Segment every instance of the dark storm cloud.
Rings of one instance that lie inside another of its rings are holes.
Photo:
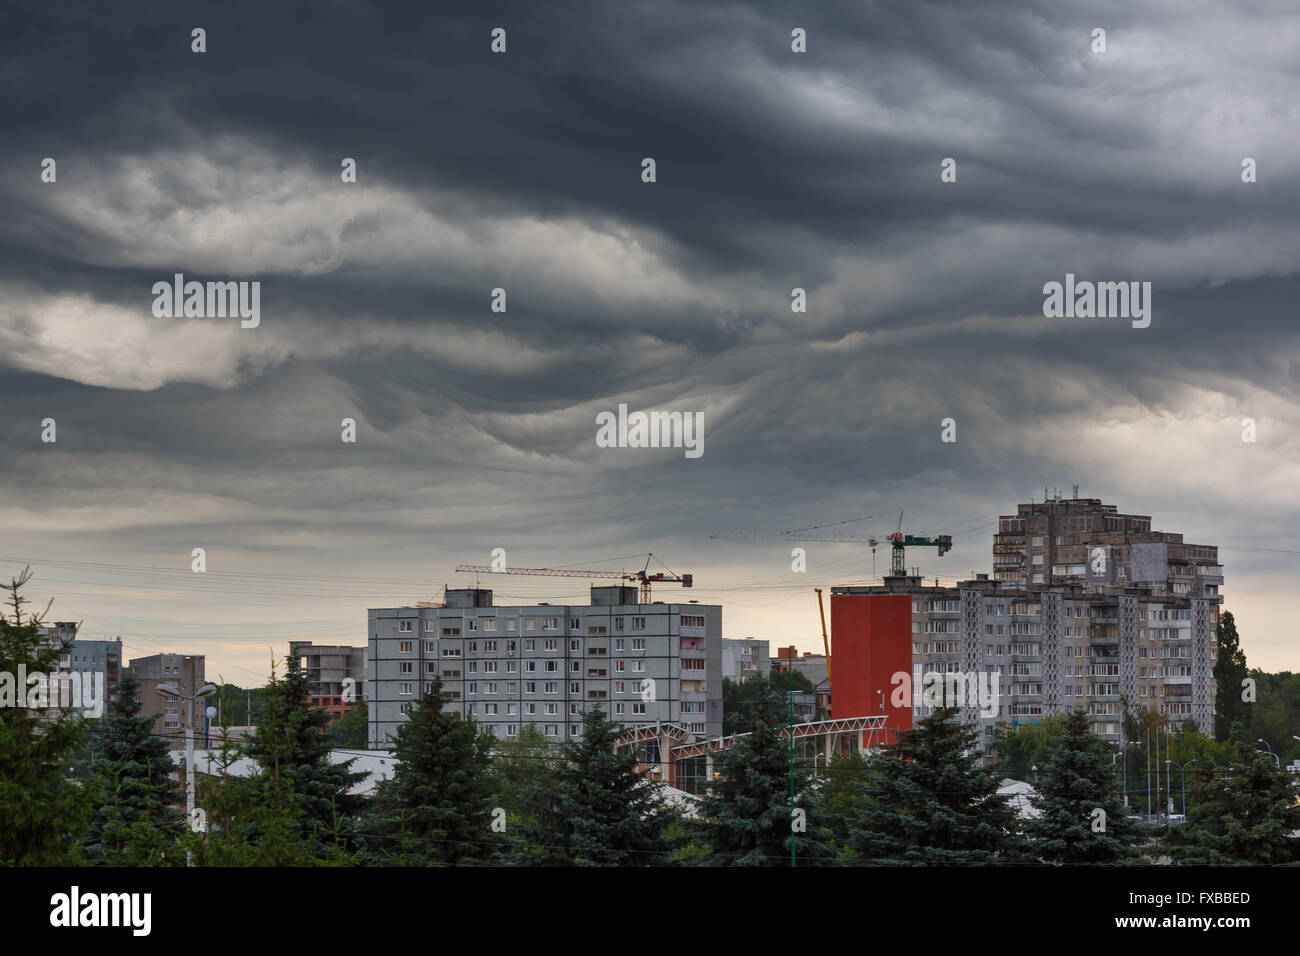
[[[931,528],[1009,507],[1035,488],[1075,480],[1133,510],[1149,510],[1179,474],[1178,513],[1206,521],[1200,540],[1232,535],[1216,503],[1224,488],[1260,481],[1240,520],[1260,525],[1282,492],[1257,464],[1240,457],[1240,418],[1269,421],[1271,471],[1292,475],[1300,458],[1280,436],[1295,422],[1298,165],[1291,136],[1300,87],[1287,42],[1297,18],[1284,4],[1093,5],[1085,11],[1044,2],[608,4],[9,4],[0,27],[0,74],[5,90],[0,209],[1,489],[34,516],[60,514],[50,533],[103,550],[184,554],[194,538],[285,557],[338,550],[364,561],[439,561],[505,536],[534,548],[535,559],[634,550],[625,541],[698,542],[713,526],[772,526],[903,506]],[[261,280],[264,322],[256,331],[151,317],[151,285],[173,275]],[[608,453],[593,446],[596,413],[619,404],[705,411],[705,455]],[[1067,274],[1153,282],[1154,322],[1042,319],[1042,286]],[[44,416],[58,419],[58,446],[35,444]],[[509,53],[489,54],[489,30],[507,28]],[[41,157],[58,158],[58,184],[38,181]],[[339,183],[341,157],[358,159],[359,183]],[[790,53],[791,27],[808,29],[809,54]],[[1240,182],[1241,157],[1259,159],[1260,182]],[[489,290],[507,288],[509,312],[488,312]],[[343,417],[358,419],[358,445],[338,441]],[[641,157],[657,158],[658,183],[639,182]],[[958,419],[957,445],[937,441],[944,417]],[[958,183],[939,183],[942,158],[958,159]],[[790,313],[793,287],[808,289],[809,313]],[[189,52],[193,26],[207,29],[208,53]],[[1108,29],[1108,53],[1090,52],[1094,26]],[[958,560],[987,564],[984,538]]]

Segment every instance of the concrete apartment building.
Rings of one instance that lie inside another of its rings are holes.
[[[366,647],[330,645],[315,645],[309,641],[292,641],[290,645],[290,656],[298,659],[310,682],[309,705],[314,708],[323,709],[329,713],[333,722],[356,706],[356,701],[344,701],[344,682],[351,678],[357,699],[364,695]]]
[[[154,734],[164,737],[172,748],[185,747],[185,731],[189,702],[172,694],[160,695],[157,691],[159,684],[170,684],[183,694],[193,695],[206,681],[204,656],[162,653],[130,661],[129,668],[141,681],[140,693],[142,704],[141,714],[155,716]],[[207,701],[199,700],[193,704],[195,739],[201,741],[205,738]]]
[[[122,640],[118,639],[99,641],[76,639],[60,661],[60,672],[77,672],[83,675],[83,680],[92,679],[97,674],[104,674],[105,700],[105,716],[110,716],[114,711],[118,697],[122,663]]]
[[[745,680],[758,674],[767,674],[771,669],[769,641],[752,638],[722,640],[722,677],[737,682]]]
[[[120,639],[105,641],[82,640],[77,637],[78,627],[75,622],[56,622],[39,628],[43,642],[52,647],[58,645],[63,648],[54,677],[54,688],[48,688],[51,704],[60,708],[74,707],[71,674],[79,674],[79,686],[97,687],[97,674],[103,680],[104,704],[103,716],[111,715],[110,709],[117,700],[122,658],[122,643]]]
[[[962,719],[982,724],[985,741],[992,740],[994,724],[1036,722],[1046,715],[1082,707],[1092,716],[1092,730],[1113,741],[1121,740],[1121,696],[1134,708],[1154,709],[1175,728],[1190,717],[1206,734],[1214,734],[1214,676],[1223,575],[1215,546],[1185,544],[1180,534],[1150,530],[1149,516],[1121,515],[1098,499],[1075,498],[1019,505],[1017,515],[1002,516],[994,544],[996,581],[983,574],[952,587],[928,587],[916,576],[887,577],[882,586],[833,588],[832,615],[837,678],[835,717],[886,712],[899,729],[933,710],[918,703],[924,674],[985,674],[998,682],[998,712],[990,716],[967,704]],[[894,704],[892,676],[899,671],[912,672],[913,706],[904,710]]]
[[[678,724],[699,738],[721,734],[721,606],[688,603],[639,604],[637,587],[592,587],[590,605],[494,606],[490,589],[447,589],[444,604],[368,610],[369,671],[365,685],[369,719],[369,746],[373,749],[391,746],[393,736],[437,674],[448,699],[445,709],[475,720],[503,740],[516,738],[521,727],[533,723],[552,743],[581,738],[584,709],[599,705],[614,722],[633,727],[659,722]]]

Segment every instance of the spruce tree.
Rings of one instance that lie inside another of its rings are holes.
[[[1197,759],[1188,769],[1194,779],[1186,823],[1169,833],[1168,849],[1181,863],[1213,865],[1294,863],[1300,860],[1300,848],[1292,834],[1300,828],[1300,810],[1289,772],[1279,769],[1271,755],[1256,752],[1246,740],[1240,724],[1233,729],[1232,741],[1237,753],[1227,769]]]
[[[708,865],[787,867],[794,865],[817,865],[831,862],[830,835],[821,822],[821,812],[810,785],[810,776],[800,767],[792,767],[788,738],[781,736],[782,725],[770,719],[779,709],[764,705],[759,707],[751,731],[735,738],[730,748],[714,755],[717,777],[701,802],[702,831],[711,851],[704,861]],[[775,686],[770,693],[780,695]]]
[[[593,706],[585,712],[582,740],[568,742],[561,748],[561,763],[549,777],[536,775],[524,799],[525,813],[537,822],[522,827],[525,843],[516,850],[512,861],[541,865],[606,866],[649,866],[667,863],[672,847],[665,832],[679,815],[661,799],[661,786],[639,776],[633,755],[616,753],[614,745],[623,728],[611,723],[599,707]]]
[[[1048,862],[1066,864],[1119,862],[1131,855],[1136,833],[1127,818],[1128,812],[1118,792],[1117,779],[1106,743],[1090,730],[1087,715],[1080,709],[1065,715],[1063,732],[1050,738],[1034,785],[1038,794],[1030,799],[1041,815],[1026,822],[1023,829],[1030,842],[1030,855]]]
[[[381,784],[378,796],[389,862],[400,865],[452,865],[491,862],[494,845],[492,787],[488,772],[493,736],[456,712],[445,712],[441,679],[434,677],[431,690],[427,691],[394,736],[394,753],[397,763],[393,778]]]
[[[0,865],[57,865],[75,862],[75,839],[81,835],[90,811],[90,791],[70,786],[65,780],[70,758],[83,738],[84,720],[78,713],[47,713],[48,693],[35,710],[27,709],[29,686],[19,685],[20,667],[27,674],[55,675],[67,645],[48,643],[41,633],[41,614],[27,614],[23,608],[30,602],[21,594],[32,573],[27,568],[0,589],[8,592],[9,613],[0,612]]]
[[[999,778],[981,767],[977,731],[958,722],[956,708],[941,708],[870,757],[868,776],[848,822],[851,862],[887,864],[946,864],[1006,862],[1015,858],[1021,847],[1018,818],[1006,799],[997,794]]]
[[[170,865],[185,861],[177,845],[185,832],[184,795],[178,783],[169,776],[177,769],[165,740],[153,734],[154,717],[141,714],[140,679],[129,669],[121,675],[117,702],[96,736],[96,782],[97,806],[86,842],[86,854],[89,861],[109,865]]]
[[[266,690],[266,711],[260,718],[256,733],[246,747],[247,754],[257,760],[262,771],[259,778],[264,789],[280,791],[298,815],[297,832],[318,854],[338,845],[341,832],[350,829],[352,820],[361,810],[364,799],[347,792],[366,775],[351,770],[353,759],[335,763],[330,760],[331,740],[326,730],[330,718],[325,710],[309,707],[310,684],[297,658],[289,657],[285,678],[277,679],[274,672]]]
[[[1215,737],[1220,741],[1228,740],[1234,723],[1240,722],[1248,726],[1251,720],[1246,703],[1242,698],[1243,681],[1248,675],[1246,656],[1241,648],[1234,617],[1231,612],[1223,612],[1216,631],[1218,654],[1213,672],[1217,687],[1216,692]]]

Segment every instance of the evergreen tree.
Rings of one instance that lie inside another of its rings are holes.
[[[8,592],[9,613],[0,613],[0,864],[48,866],[75,862],[74,840],[81,835],[90,810],[90,791],[68,785],[64,776],[83,735],[84,719],[78,714],[49,712],[49,695],[33,700],[28,696],[30,687],[19,684],[20,673],[54,675],[67,645],[47,642],[41,632],[41,615],[25,614],[24,607],[31,602],[20,593],[32,575],[27,568],[0,588]],[[34,710],[27,709],[28,702],[37,704]]]
[[[1090,730],[1087,715],[1080,709],[1065,715],[1063,733],[1052,738],[1044,755],[1035,786],[1038,794],[1030,799],[1041,815],[1026,822],[1024,828],[1034,856],[1049,862],[1069,864],[1118,862],[1129,856],[1136,833],[1127,818],[1128,812],[1117,792],[1117,781],[1106,743]]]
[[[349,864],[356,860],[344,847],[337,820],[328,833],[305,832],[300,798],[293,792],[290,775],[278,773],[281,767],[287,767],[296,738],[278,722],[263,723],[260,747],[268,769],[247,777],[234,772],[246,755],[245,748],[229,734],[229,701],[222,699],[223,718],[215,757],[216,775],[201,775],[196,782],[200,806],[208,813],[208,831],[189,835],[187,843],[196,865],[243,867],[275,867]]]
[[[394,751],[398,765],[391,780],[380,785],[379,799],[390,862],[402,865],[422,865],[482,863],[492,860],[492,844],[497,841],[492,828],[491,780],[488,773],[493,736],[459,714],[445,712],[441,680],[435,676],[431,690],[425,694],[396,733]]]
[[[1246,703],[1242,698],[1243,690],[1243,681],[1248,675],[1246,656],[1241,648],[1233,614],[1229,612],[1223,612],[1216,633],[1219,653],[1212,673],[1217,683],[1215,724],[1216,740],[1227,741],[1234,723],[1240,722],[1249,727],[1250,717]]]
[[[548,778],[561,763],[558,750],[550,744],[533,722],[521,727],[518,738],[495,744],[491,767],[492,787],[496,804],[505,809],[509,818],[520,822],[531,821],[523,815],[526,795],[535,781]]]
[[[113,713],[106,718],[97,735],[95,768],[98,803],[86,842],[86,855],[90,861],[108,865],[171,865],[184,860],[176,845],[187,829],[182,809],[185,795],[170,775],[176,768],[166,741],[153,733],[154,717],[141,714],[140,679],[129,669],[121,675],[118,697]]]
[[[705,862],[714,865],[757,866],[790,866],[793,854],[796,866],[831,862],[830,834],[821,822],[822,814],[806,771],[793,765],[789,739],[780,735],[788,722],[788,713],[782,714],[782,704],[788,704],[778,676],[759,685],[763,695],[753,701],[751,730],[733,741],[732,747],[715,755],[718,776],[704,797],[701,805],[702,831],[711,851]],[[759,681],[757,677],[745,681],[746,685]]]
[[[977,730],[958,723],[956,708],[940,708],[870,758],[869,774],[848,825],[852,862],[891,864],[940,864],[1005,862],[1017,856],[1021,847],[1016,814],[1005,798],[998,795],[998,777],[980,767]]]
[[[537,822],[521,827],[526,842],[517,846],[513,861],[542,865],[607,866],[648,866],[668,863],[672,847],[666,833],[679,815],[662,801],[662,786],[639,776],[633,756],[615,753],[614,743],[623,728],[609,722],[602,710],[594,705],[585,714],[582,740],[567,742],[561,749],[562,761],[550,777],[535,777],[524,799],[525,812]]]
[[[352,771],[353,759],[335,763],[330,760],[331,741],[325,730],[329,722],[327,711],[309,706],[310,684],[297,658],[289,657],[285,678],[277,679],[274,672],[266,690],[266,711],[261,717],[255,734],[246,747],[247,754],[257,760],[263,772],[257,778],[266,791],[278,791],[298,815],[297,833],[319,853],[338,844],[340,833],[351,828],[351,820],[361,811],[363,798],[349,794],[349,789],[365,778],[365,774]]]
[[[867,756],[859,752],[834,755],[826,768],[825,779],[819,794],[819,801],[824,811],[827,827],[836,846],[841,848],[846,845],[849,833],[848,822],[862,786],[866,781],[870,765]]]
[[[758,674],[739,682],[723,679],[723,732],[725,736],[749,732],[760,719],[778,725],[786,721],[786,702],[785,693],[791,676],[774,672],[768,675]]]
[[[1167,842],[1171,853],[1183,863],[1216,865],[1252,863],[1272,864],[1300,862],[1300,848],[1291,834],[1300,828],[1300,809],[1287,771],[1280,770],[1271,755],[1254,752],[1239,724],[1233,729],[1231,741],[1237,753],[1232,763],[1226,770],[1198,760],[1189,769],[1194,781],[1186,823],[1172,831]]]
[[[328,727],[328,735],[332,746],[341,749],[366,749],[368,745],[368,705],[366,699],[362,698],[356,701],[355,706]]]

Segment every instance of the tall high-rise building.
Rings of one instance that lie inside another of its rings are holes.
[[[982,724],[986,740],[992,740],[995,724],[1034,722],[1049,714],[1080,708],[1090,714],[1094,731],[1112,740],[1122,740],[1121,702],[1158,712],[1174,727],[1191,718],[1204,733],[1213,734],[1217,641],[1223,574],[1215,546],[1184,544],[1181,534],[1151,530],[1149,516],[1123,515],[1099,500],[1076,497],[1018,506],[1018,514],[1002,517],[994,545],[996,581],[985,573],[951,587],[927,586],[916,576],[886,577],[882,586],[833,588],[831,601],[835,676],[834,717],[887,713],[892,727],[904,728],[931,710],[922,691],[929,675],[933,686],[947,680],[971,692],[962,694],[964,720]],[[991,707],[981,707],[974,692],[978,681],[997,694]]]
[[[691,603],[639,603],[637,587],[592,587],[590,605],[493,606],[490,589],[447,589],[444,604],[369,610],[369,658],[366,685],[370,747],[385,747],[437,675],[441,679],[448,709],[470,717],[503,740],[516,737],[531,722],[552,742],[581,738],[584,710],[600,706],[613,722],[633,727],[657,722],[678,724],[698,737],[721,734],[721,607]]]

